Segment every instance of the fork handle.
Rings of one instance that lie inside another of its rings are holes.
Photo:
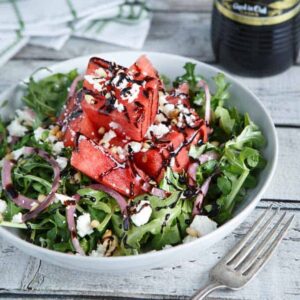
[[[226,286],[216,281],[212,281],[203,288],[198,291],[192,296],[191,300],[201,300],[203,299],[209,294],[213,291],[217,289],[226,287]]]

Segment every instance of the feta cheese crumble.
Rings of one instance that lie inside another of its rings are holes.
[[[93,229],[91,226],[91,217],[89,213],[84,213],[84,214],[79,216],[77,219],[77,231],[80,237],[83,237],[92,233],[93,233]]]
[[[39,127],[35,129],[34,132],[34,137],[37,142],[43,139],[44,135],[44,133],[48,131],[48,130],[43,129],[42,127]]]
[[[116,100],[114,104],[114,106],[117,110],[119,112],[123,112],[124,110],[124,105],[118,102],[118,100]]]
[[[14,160],[18,160],[24,153],[25,147],[21,147],[20,149],[14,150],[12,153],[12,157],[13,155]]]
[[[99,75],[85,75],[84,77],[86,81],[94,87],[94,89],[100,92],[103,90],[104,82],[105,84],[105,78],[104,80],[99,78]]]
[[[5,201],[1,199],[0,200],[0,214],[4,213],[5,212],[7,208],[7,204],[6,201]]]
[[[193,230],[197,231],[199,237],[202,236],[203,236],[217,229],[217,223],[212,220],[206,216],[200,215],[202,216],[199,215],[195,216],[191,224],[190,223],[190,228],[195,229]]]
[[[116,133],[112,130],[109,130],[109,131],[105,133],[101,141],[100,140],[101,145],[102,143],[104,144],[109,143],[112,139],[116,137]]]
[[[211,232],[217,229],[217,223],[212,220],[206,216],[198,215],[196,216],[195,216],[192,222],[187,230],[187,232],[193,232],[194,234],[192,235],[189,233],[189,235],[184,238],[183,242],[186,243],[194,240]]]
[[[97,257],[101,257],[105,256],[106,248],[103,244],[99,243],[97,246],[97,249],[92,251],[90,255],[90,256]]]
[[[115,122],[110,122],[109,124],[110,128],[115,129],[119,128],[119,124]]]
[[[66,168],[68,161],[68,159],[64,157],[58,156],[56,159],[56,161],[58,164],[61,170],[64,170]]]
[[[7,127],[7,129],[9,133],[10,136],[23,137],[28,132],[28,128],[22,125],[19,119],[14,119]]]
[[[24,110],[19,109],[17,110],[16,111],[17,119],[22,123],[24,123],[24,125],[31,126],[33,125],[34,119],[34,112],[28,109],[24,109]]]
[[[57,155],[61,153],[64,148],[64,143],[62,142],[55,142],[57,143],[53,144],[52,148],[53,154]]]
[[[20,211],[19,213],[14,215],[12,219],[12,223],[16,223],[18,224],[23,223],[22,218],[22,214]]]
[[[127,146],[131,148],[131,150],[135,153],[140,152],[141,148],[142,148],[142,144],[138,142],[133,141],[133,142],[128,143]]]
[[[69,196],[63,194],[55,193],[55,199],[56,201],[54,202],[58,202],[60,201],[64,206],[65,201],[75,201],[75,199]]]
[[[132,222],[137,226],[141,226],[145,224],[149,221],[150,218],[152,213],[152,209],[149,201],[145,200],[141,200],[136,207],[136,213],[132,214],[131,217]]]
[[[151,139],[151,134],[152,132],[154,136],[158,138],[160,138],[169,132],[170,130],[166,125],[161,123],[161,124],[156,125],[152,125],[149,127],[147,132],[146,135],[147,138]]]
[[[122,95],[122,99],[128,101],[130,103],[134,102],[137,99],[140,92],[140,88],[141,86],[135,83],[133,83],[132,86],[131,86],[129,91],[123,96]]]

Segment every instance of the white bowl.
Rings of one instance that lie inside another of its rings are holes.
[[[248,112],[255,123],[258,124],[267,140],[267,145],[263,153],[268,162],[266,167],[260,175],[259,182],[256,188],[249,191],[246,197],[236,210],[233,218],[213,232],[194,241],[164,250],[139,255],[123,257],[107,257],[99,258],[70,255],[49,250],[36,246],[22,239],[21,232],[16,230],[7,229],[0,226],[0,235],[8,241],[28,254],[57,265],[69,268],[83,270],[98,272],[127,272],[171,264],[179,261],[197,258],[204,254],[204,250],[210,247],[230,233],[243,222],[255,207],[269,184],[274,173],[277,161],[278,147],[278,143],[275,128],[269,115],[257,97],[250,91],[233,78],[226,74],[227,81],[231,84],[230,90],[231,96],[230,106],[236,106],[240,112]],[[173,79],[177,76],[183,74],[183,65],[189,61],[196,64],[197,72],[203,75],[208,81],[210,87],[214,87],[214,83],[212,79],[220,70],[211,66],[189,58],[170,54],[149,52],[114,52],[91,55],[65,61],[48,68],[56,72],[66,72],[76,68],[82,73],[85,69],[90,57],[97,56],[114,61],[122,65],[127,66],[131,65],[141,54],[146,54],[161,74],[164,74]],[[17,107],[21,105],[20,96],[22,93],[22,88],[19,84],[17,88],[9,90],[2,94],[0,100],[0,104],[7,99],[13,99],[8,106],[1,110],[1,115],[7,116],[13,113]],[[39,79],[49,75],[49,71],[43,70],[36,74],[35,78]]]

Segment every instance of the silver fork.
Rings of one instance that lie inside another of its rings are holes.
[[[286,213],[282,214],[274,226],[267,232],[268,226],[274,219],[278,215],[279,209],[274,210],[268,218],[269,213],[272,209],[271,205],[256,221],[242,240],[227,253],[221,260],[210,272],[210,283],[205,287],[197,292],[191,299],[194,300],[200,300],[205,298],[208,294],[217,289],[222,288],[228,288],[234,290],[242,289],[262,268],[271,256],[288,230],[293,220],[294,216],[293,214],[283,226]],[[281,230],[278,229],[282,226]]]

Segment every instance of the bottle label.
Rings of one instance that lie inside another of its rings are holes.
[[[262,0],[258,1],[254,0],[215,0],[215,4],[220,13],[232,20],[240,23],[250,25],[257,26],[272,25],[282,23],[289,20],[297,15],[300,11],[300,0]]]

